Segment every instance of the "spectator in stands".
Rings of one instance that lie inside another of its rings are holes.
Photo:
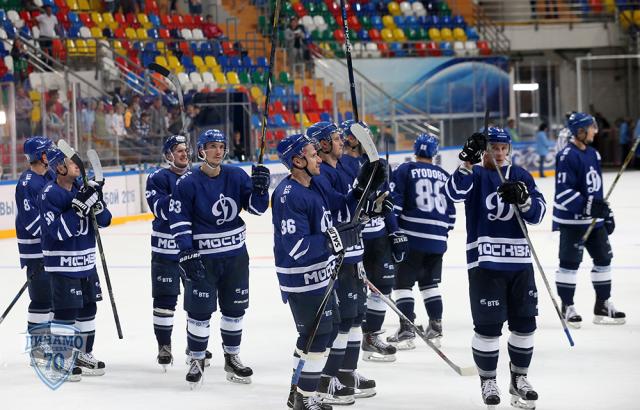
[[[14,77],[21,83],[25,81],[28,77],[28,61],[26,53],[24,44],[20,38],[16,37],[12,46],[10,54],[12,56],[14,65]]]
[[[136,135],[140,141],[149,142],[149,138],[151,127],[151,117],[150,113],[145,111],[141,113],[140,121],[136,125]]]
[[[53,89],[48,92],[46,102],[52,102],[54,111],[60,118],[63,118],[66,110],[64,106],[60,101],[60,95],[58,90],[57,89]]]
[[[120,4],[121,10],[123,14],[134,13],[138,14],[137,13],[139,12],[137,0],[120,0]]]
[[[246,154],[245,145],[240,131],[235,131],[233,138],[233,158],[238,161],[242,162],[246,161]]]
[[[288,54],[292,56],[292,62],[297,63],[303,61],[304,56],[303,53],[307,36],[304,26],[300,24],[296,17],[292,17],[289,21],[289,24],[285,31],[284,38],[285,36],[285,44]]]
[[[631,147],[630,129],[631,119],[629,118],[625,118],[617,120],[618,130],[618,138],[620,149],[622,162],[624,160],[629,151]]]
[[[94,99],[90,99],[83,102],[80,114],[81,131],[83,135],[87,137],[91,137],[94,129],[94,125],[96,118],[96,111],[97,103]]]
[[[149,109],[150,117],[151,122],[150,123],[151,129],[149,133],[150,137],[160,138],[164,138],[167,133],[167,127],[166,123],[167,111],[165,107],[163,106],[161,97],[156,97],[153,101],[152,105]]]
[[[40,7],[39,7],[36,5],[34,0],[23,0],[22,5],[22,6],[25,10],[30,12],[35,11],[40,11]]]
[[[201,15],[202,13],[202,4],[201,0],[188,0],[188,2],[189,14],[194,15]]]
[[[124,122],[124,104],[118,103],[115,107],[111,119],[109,134],[120,140],[124,139],[127,135],[127,133]]]
[[[59,23],[56,16],[52,12],[52,7],[49,5],[45,5],[44,8],[45,13],[37,16],[36,18],[40,32],[39,42],[42,50],[46,52],[50,56],[52,53],[52,43],[53,39],[58,38],[57,31],[59,28]]]
[[[113,14],[114,13],[120,8],[120,0],[104,0],[104,4],[105,10]]]
[[[602,154],[604,145],[604,141],[608,136],[610,128],[610,124],[606,118],[599,112],[594,112],[596,113],[592,114],[596,122],[597,128],[598,129],[593,141],[592,146]],[[591,112],[595,111],[592,104],[590,107]]]
[[[209,39],[213,38],[217,38],[223,35],[222,30],[218,26],[213,20],[213,16],[209,14],[206,16],[206,20],[203,26],[203,33],[205,37]]]
[[[185,128],[188,133],[190,133],[194,130],[197,117],[199,115],[200,111],[199,107],[198,107],[193,104],[188,104],[186,108],[186,124]]]
[[[64,122],[61,117],[56,114],[54,107],[54,102],[50,100],[46,105],[45,135],[55,142],[62,138],[65,126]]]
[[[125,127],[130,133],[134,133],[136,124],[140,119],[142,111],[140,104],[140,98],[137,94],[131,97],[129,106],[127,107],[124,118],[125,122]]]
[[[169,125],[168,130],[170,134],[182,134],[182,129],[183,127],[181,115],[179,107],[172,107],[169,111]]]
[[[17,138],[27,138],[32,136],[31,121],[31,117],[33,105],[27,93],[21,83],[16,86],[16,97],[15,106],[16,124]]]
[[[507,125],[506,129],[509,133],[511,136],[513,142],[519,142],[520,138],[516,127],[515,121],[512,117],[507,120]]]
[[[105,109],[105,105],[104,101],[98,101],[95,112],[95,119],[93,133],[94,136],[99,139],[103,139],[107,137],[107,121]]]
[[[544,172],[544,163],[549,152],[549,149],[552,145],[548,137],[548,125],[545,123],[541,123],[536,134],[536,151],[539,156],[539,172],[541,178],[545,177]]]

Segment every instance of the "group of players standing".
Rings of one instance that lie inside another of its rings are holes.
[[[492,407],[501,401],[496,379],[500,334],[504,322],[508,320],[512,405],[532,409],[538,396],[526,378],[532,355],[538,301],[529,246],[514,214],[518,213],[528,224],[540,224],[547,208],[544,199],[526,169],[510,164],[511,137],[504,129],[491,127],[484,133],[474,133],[465,143],[459,158],[464,162],[450,175],[433,162],[438,151],[438,138],[427,133],[417,136],[414,146],[415,160],[400,165],[394,172],[369,161],[353,131],[353,120],[339,125],[324,121],[313,125],[305,134],[288,135],[277,146],[279,158],[291,173],[278,184],[271,197],[275,264],[283,301],[290,306],[298,334],[293,357],[294,376],[287,404],[295,409],[330,409],[332,404],[344,405],[375,394],[376,383],[356,371],[361,348],[364,360],[393,362],[397,349],[410,349],[417,330],[439,345],[442,334],[442,298],[438,287],[442,274],[442,260],[455,219],[455,202],[465,202],[469,291],[475,333],[471,344],[480,377],[483,402]],[[207,349],[212,313],[221,308],[220,331],[228,381],[250,384],[253,371],[239,359],[244,314],[249,303],[249,257],[245,246],[246,228],[239,211],[260,215],[269,207],[270,170],[262,165],[253,166],[250,178],[241,168],[222,164],[229,148],[226,136],[218,130],[208,130],[199,135],[196,146],[201,165],[190,171],[188,143],[184,136],[169,136],[162,151],[169,166],[149,175],[145,196],[154,216],[151,240],[153,321],[158,347],[157,362],[165,367],[173,362],[171,343],[173,320],[182,281],[187,322],[187,380],[192,386],[200,382],[212,355]],[[22,267],[27,267],[31,300],[28,323],[30,333],[38,324],[54,335],[74,325],[86,341],[71,374],[104,374],[105,365],[91,355],[95,329],[96,301],[101,299],[95,264],[95,239],[89,217],[93,211],[100,227],[108,226],[111,218],[97,182],[79,187],[77,166],[45,139],[37,136],[24,143],[31,168],[22,175],[15,194],[19,209],[16,224]],[[570,325],[578,328],[581,320],[572,301],[583,247],[576,245],[592,218],[599,218],[594,231],[584,245],[593,259],[592,282],[596,292],[595,323],[624,323],[624,315],[610,303],[612,254],[608,239],[615,226],[612,213],[604,199],[599,154],[587,144],[592,143],[596,124],[590,115],[576,113],[568,121],[573,138],[558,155],[553,223],[560,232],[560,267],[555,277],[564,315]],[[429,319],[426,331],[402,320],[399,329],[385,341],[380,337],[387,306],[377,292],[366,292],[368,280],[384,295],[393,295],[397,305],[407,318],[415,321],[413,287],[417,281]],[[339,268],[335,285],[315,334],[312,325],[334,270]],[[364,218],[352,224],[357,201],[363,202]],[[46,351],[46,338],[39,338],[33,349]],[[76,256],[72,267],[67,266],[68,256]],[[371,194],[362,199],[370,182]],[[507,180],[502,183],[497,166]],[[301,372],[295,371],[302,358]]]

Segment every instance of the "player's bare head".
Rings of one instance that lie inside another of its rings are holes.
[[[189,167],[189,152],[186,137],[179,135],[172,135],[166,139],[163,148],[164,157],[165,161],[178,171],[185,170]]]
[[[336,124],[328,121],[322,121],[313,125],[307,129],[306,134],[309,138],[313,139],[319,142],[320,153],[322,156],[331,157],[338,160],[342,155],[344,145],[342,133]]]
[[[209,129],[200,134],[197,143],[198,157],[207,165],[211,168],[218,168],[227,154],[227,141],[226,137],[222,131],[215,129]]]

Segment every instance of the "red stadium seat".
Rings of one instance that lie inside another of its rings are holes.
[[[302,86],[301,89],[303,97],[309,97],[313,95],[312,91],[311,91],[310,87],[306,86]]]
[[[333,36],[334,34],[334,39],[339,42],[344,42],[345,40],[345,38],[343,30],[341,28],[334,30]]]
[[[170,29],[174,28],[173,25],[172,21],[170,16],[166,14],[160,14],[160,20],[162,25],[166,27],[164,28]]]
[[[423,42],[420,42],[415,44],[416,55],[421,56],[427,56],[428,52],[427,51],[427,44]]]
[[[154,0],[146,0],[145,3],[145,9],[144,9],[146,14],[158,14],[159,10],[158,3]]]
[[[433,41],[431,41],[427,43],[427,47],[428,53],[430,56],[441,56],[442,52],[439,48],[438,44]]]
[[[125,28],[127,23],[126,24],[126,20],[125,15],[119,12],[114,14],[114,20],[117,24],[118,23],[119,28]]]
[[[192,16],[194,23],[195,27],[200,28],[204,25],[204,20],[202,16],[200,15],[194,15],[196,16]]]
[[[388,45],[386,43],[382,42],[377,42],[378,51],[381,53],[381,56],[386,57],[392,56],[391,55]]]
[[[333,112],[333,103],[331,99],[324,99],[322,102],[322,107],[323,111],[325,111],[331,113]]]
[[[136,15],[132,13],[129,13],[125,16],[127,27],[135,28],[139,28],[140,27],[138,23]]]
[[[347,18],[349,29],[357,31],[359,31],[363,28],[362,27],[358,19],[355,15],[353,15]]]
[[[222,41],[222,46],[223,54],[230,56],[233,56],[238,54],[237,50],[234,49],[233,43],[228,41],[224,41],[223,43]]]
[[[483,40],[479,40],[477,43],[478,49],[480,55],[490,55],[492,52],[487,41]]]
[[[159,38],[164,39],[170,39],[171,37],[171,35],[168,29],[164,28],[158,30],[158,34]]]
[[[114,36],[121,39],[126,38],[126,36],[124,28],[121,26],[114,31]]]
[[[90,14],[85,12],[78,14],[79,19],[83,24],[85,26],[89,28],[93,27],[95,25],[91,18]]]
[[[183,16],[183,22],[184,26],[191,29],[195,27],[193,16],[187,14]]]
[[[380,41],[381,41],[381,37],[380,33],[377,29],[373,29],[373,28],[368,31],[371,41],[375,42]]]
[[[307,13],[303,4],[301,3],[303,2],[298,2],[293,5],[293,9],[297,16],[301,18],[302,17],[307,14]]]

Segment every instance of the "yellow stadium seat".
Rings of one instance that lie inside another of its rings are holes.
[[[93,38],[101,39],[103,38],[103,34],[101,28],[97,27],[92,27],[91,30],[91,34]]]
[[[147,15],[142,13],[139,13],[137,16],[139,24],[145,29],[149,29],[153,27],[153,24],[151,23],[150,22]]]
[[[84,56],[88,55],[88,49],[86,41],[82,39],[77,39],[75,43],[78,55]]]
[[[306,114],[300,113],[298,113],[296,117],[297,121],[303,124],[304,127],[307,128],[314,124],[311,122]]]
[[[201,56],[197,55],[194,55],[193,58],[193,62],[195,67],[198,68],[202,67],[206,67],[205,63]]]
[[[79,52],[75,42],[71,39],[67,39],[66,42],[67,54],[70,56],[78,56]]]
[[[136,31],[136,35],[139,40],[144,40],[148,39],[147,31],[143,28],[138,28]]]
[[[260,88],[256,86],[252,86],[250,89],[250,93],[252,97],[254,100],[258,100],[263,96],[262,92]]]
[[[467,40],[467,37],[465,32],[463,28],[458,27],[453,29],[453,36],[456,41],[463,41],[463,42]]]
[[[429,39],[433,41],[441,41],[441,37],[440,30],[436,28],[432,28],[428,30]]]
[[[633,11],[631,10],[625,10],[621,12],[620,19],[619,18],[623,31],[627,31],[633,21]]]
[[[397,2],[393,1],[392,1],[390,2],[389,2],[387,7],[389,12],[392,16],[396,16],[401,14],[401,10],[399,5]]]
[[[81,10],[91,10],[91,7],[88,0],[78,0],[78,8]]]
[[[237,73],[232,71],[228,72],[226,77],[229,84],[234,85],[239,85],[240,83],[239,77]]]
[[[86,42],[86,51],[85,53],[90,56],[95,56],[96,54],[97,47],[96,40],[94,39],[87,39]]]
[[[223,71],[221,66],[217,66],[213,68],[212,71],[214,74],[219,72],[222,73]]]
[[[394,40],[399,41],[406,41],[406,37],[404,32],[401,28],[397,28],[393,30],[393,36]]]
[[[104,21],[103,21],[101,13],[97,12],[92,12],[91,15],[91,19],[95,25],[101,28],[103,28],[105,25]]]
[[[180,72],[184,72],[184,68],[181,64],[179,60],[174,56],[172,55],[167,57],[168,64],[169,68],[173,71]]]
[[[206,66],[212,69],[218,66],[218,64],[215,58],[216,57],[210,56],[212,55],[207,55],[204,60]]]
[[[158,52],[163,53],[167,52],[166,51],[166,46],[164,42],[162,41],[158,41],[157,40],[156,45]]]
[[[382,39],[386,42],[390,42],[394,40],[393,32],[392,30],[388,28],[385,28],[381,30],[381,35]]]
[[[214,74],[214,78],[220,87],[221,86],[227,85],[227,79],[224,74],[225,73],[219,72],[215,73]]]
[[[115,22],[113,15],[113,14],[108,12],[104,12],[102,15],[102,20],[104,25],[115,31],[119,26],[117,22]]]
[[[390,15],[384,15],[382,19],[383,25],[385,28],[389,28],[392,29],[396,27],[395,22],[392,16]]]
[[[166,58],[164,56],[160,55],[155,57],[155,63],[164,67],[168,69],[169,65]]]
[[[137,40],[136,30],[130,27],[127,27],[125,30],[125,34],[128,40]]]
[[[453,41],[453,34],[450,28],[444,28],[440,30],[440,36],[443,41]]]
[[[68,9],[74,10],[74,11],[79,9],[78,4],[79,3],[75,0],[68,0],[66,1]]]
[[[616,7],[615,0],[605,0],[604,2],[605,6],[605,10],[606,12],[611,14],[615,13]]]

